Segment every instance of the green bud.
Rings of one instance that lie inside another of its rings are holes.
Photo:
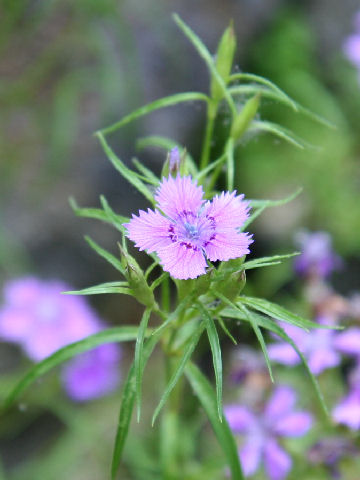
[[[246,283],[246,274],[244,270],[231,273],[224,281],[220,282],[216,285],[217,290],[221,293],[227,298],[232,301],[235,301],[243,289]]]
[[[254,118],[258,110],[260,102],[260,94],[257,95],[248,100],[245,104],[240,112],[234,120],[232,126],[230,135],[236,142],[240,138],[247,129],[250,124]]]
[[[178,291],[179,298],[182,299],[189,295],[191,295],[195,293],[197,297],[207,293],[210,287],[211,282],[213,277],[214,271],[213,269],[209,269],[206,274],[200,276],[194,279],[182,280],[176,280],[176,284]]]
[[[156,305],[155,299],[153,293],[148,284],[145,278],[142,270],[134,258],[119,244],[121,255],[121,262],[125,270],[125,274],[130,288],[133,292],[136,299],[141,303],[148,307],[151,307]]]
[[[226,84],[228,83],[232,68],[234,56],[236,48],[236,39],[232,21],[228,28],[224,32],[221,38],[217,49],[215,66],[219,74]],[[212,76],[210,88],[211,98],[217,101],[223,97],[223,92],[219,84],[216,79]]]
[[[221,263],[217,271],[217,275],[214,279],[214,282],[216,282],[216,289],[221,293],[227,298],[233,302],[241,292],[244,287],[246,283],[246,276],[245,271],[240,268],[244,262],[246,257],[245,256],[227,261]]]

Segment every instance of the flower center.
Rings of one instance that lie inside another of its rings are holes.
[[[200,233],[197,225],[192,224],[188,222],[184,222],[184,226],[187,234],[187,237],[190,239],[194,239],[194,240],[199,238]]]
[[[190,211],[183,211],[174,222],[169,227],[168,233],[172,242],[176,242],[189,249],[197,250],[205,248],[215,237],[216,224],[213,218],[206,215],[197,215]]]

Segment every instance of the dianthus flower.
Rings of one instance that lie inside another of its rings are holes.
[[[62,371],[61,377],[64,388],[68,396],[74,401],[81,402],[91,400],[102,396],[113,391],[119,385],[120,379],[119,364],[121,356],[121,352],[117,344],[104,344],[92,350],[81,354],[75,357],[66,364]]]
[[[318,375],[327,368],[331,368],[340,364],[341,360],[341,354],[356,356],[360,355],[360,329],[356,327],[350,328],[343,332],[325,328],[313,329],[309,332],[298,327],[286,324],[282,326],[288,336],[292,339],[299,349],[304,355],[313,374]],[[290,344],[284,341],[280,341],[269,346],[269,355],[270,359],[285,365],[294,365],[300,363],[301,360],[296,352]],[[326,318],[318,318],[319,324],[326,324]]]
[[[353,63],[353,65],[357,68],[359,75],[360,80],[360,10],[355,16],[354,20],[355,32],[348,37],[347,38],[344,43],[343,48],[344,53],[348,60]]]
[[[225,261],[243,256],[249,252],[249,246],[252,242],[251,236],[247,233],[242,233],[238,231],[248,217],[249,205],[243,199],[243,195],[236,195],[236,192],[224,192],[220,195],[215,196],[211,201],[204,201],[204,191],[190,176],[182,177],[178,175],[176,178],[170,177],[162,180],[155,196],[157,203],[157,210],[140,211],[138,216],[133,215],[131,221],[127,224],[128,236],[140,250],[145,250],[149,253],[156,252],[165,271],[169,272],[172,277],[179,279],[186,279],[195,278],[206,273],[207,259],[211,261]]]
[[[4,288],[4,303],[0,310],[0,338],[20,345],[31,360],[38,361],[42,360],[60,348],[98,332],[104,329],[104,325],[93,309],[88,304],[85,297],[64,295],[60,292],[72,289],[68,285],[58,280],[42,281],[35,277],[25,277],[9,281]],[[84,401],[99,397],[111,391],[117,387],[120,381],[119,364],[121,350],[117,344],[105,344],[75,357],[66,364],[62,372],[62,379],[66,392],[73,400]]]
[[[245,475],[251,475],[257,471],[263,461],[269,480],[281,480],[285,478],[291,469],[292,462],[291,458],[277,441],[282,437],[296,437],[304,435],[310,428],[312,423],[312,416],[306,411],[294,411],[296,395],[292,388],[284,386],[279,386],[274,391],[262,412],[255,412],[244,406],[235,404],[226,406],[224,410],[225,415],[231,429],[236,434],[241,434],[245,436],[244,443],[240,449],[239,454]]]
[[[358,358],[358,364],[352,372],[349,379],[349,392],[334,409],[332,413],[334,420],[338,423],[343,424],[354,430],[360,430],[360,361]]]
[[[40,361],[60,348],[68,344],[82,339],[101,330],[101,323],[98,317],[86,302],[85,298],[60,294],[62,292],[70,289],[68,285],[60,281],[54,280],[42,281],[35,277],[26,277],[9,281],[3,289],[4,303],[0,310],[0,337],[5,340],[19,344],[31,360]]]
[[[296,272],[301,275],[306,276],[326,277],[334,270],[338,268],[341,264],[341,260],[334,252],[332,248],[332,242],[331,237],[328,233],[320,231],[318,232],[312,232],[300,231],[295,237],[295,242],[301,251],[301,255],[296,258],[294,264]]]

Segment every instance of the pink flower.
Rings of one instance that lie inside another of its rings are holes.
[[[65,391],[72,400],[79,402],[87,401],[101,397],[113,391],[118,387],[121,378],[119,368],[120,364],[121,352],[117,344],[103,344],[96,348],[76,356],[65,365],[62,371],[62,381]]]
[[[248,217],[249,206],[247,202],[243,201],[243,195],[236,195],[236,191],[223,193],[214,197],[211,201],[203,201],[204,190],[189,176],[181,178],[178,174],[176,178],[163,179],[156,194],[155,198],[158,204],[158,210],[139,211],[139,216],[133,216],[130,222],[125,225],[128,230],[128,236],[140,250],[145,250],[149,253],[156,252],[165,271],[169,272],[174,278],[181,279],[195,278],[206,273],[207,259],[211,261],[225,261],[243,256],[249,253],[249,246],[252,242],[251,236],[247,233],[239,233],[238,228],[242,226]]]
[[[60,294],[62,292],[70,289],[68,285],[56,280],[48,281],[43,281],[33,277],[25,277],[8,282],[4,288],[4,304],[0,311],[0,338],[20,345],[31,360],[40,361],[60,348],[68,344],[82,339],[89,335],[96,333],[102,329],[100,320],[83,297],[78,297]]]
[[[349,391],[347,394],[333,410],[333,418],[338,423],[346,425],[353,430],[360,430],[360,359],[358,359],[358,363],[351,373],[349,380]]]

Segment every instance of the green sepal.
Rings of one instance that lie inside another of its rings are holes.
[[[230,260],[226,262],[222,262],[219,267],[213,283],[216,285],[216,289],[228,299],[232,301],[236,299],[241,292],[245,286],[246,282],[246,276],[243,265],[244,264],[245,256],[239,258]]]
[[[178,293],[179,298],[182,299],[191,294],[195,293],[198,297],[208,292],[214,273],[214,269],[209,269],[206,274],[200,276],[194,279],[182,280],[176,280],[175,282],[177,287]]]
[[[119,244],[119,248],[121,253],[121,262],[123,266],[125,272],[125,276],[128,282],[130,288],[133,293],[135,298],[141,303],[147,307],[158,309],[153,292],[146,280],[144,274],[142,270],[134,258]]]
[[[170,175],[175,178],[179,174],[182,176],[187,176],[190,172],[190,167],[188,164],[188,157],[185,147],[180,154],[179,151],[179,164],[171,168],[170,162],[170,158],[171,152],[169,151],[161,173],[161,178],[168,178]]]

